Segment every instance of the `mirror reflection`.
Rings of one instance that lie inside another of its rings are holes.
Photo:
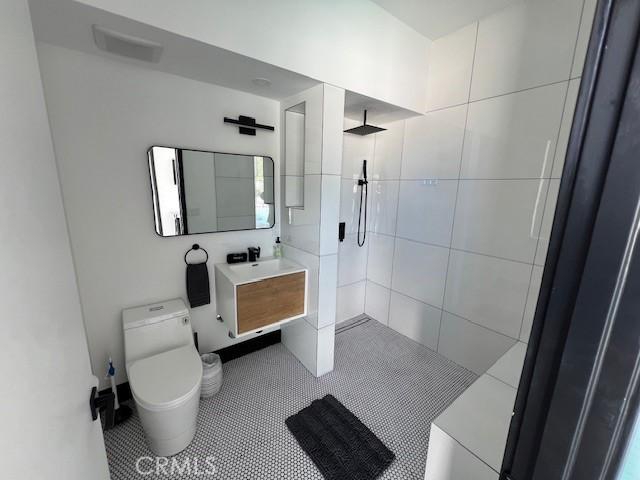
[[[274,165],[271,157],[233,154],[185,149],[170,147],[154,146],[149,149],[148,154],[153,200],[156,233],[162,237],[228,231],[271,228],[274,224],[275,214],[274,185]]]

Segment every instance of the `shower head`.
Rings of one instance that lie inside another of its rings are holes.
[[[387,130],[384,128],[378,127],[366,124],[367,118],[367,110],[364,110],[364,118],[363,125],[356,127],[350,129],[344,130],[344,133],[354,134],[363,136]]]

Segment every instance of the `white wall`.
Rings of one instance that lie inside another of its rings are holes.
[[[428,40],[369,0],[280,0],[274,3],[255,0],[232,2],[221,0],[191,0],[181,3],[179,7],[171,0],[148,0],[132,2],[127,0],[80,0],[80,2],[193,39],[220,47],[365,95],[418,112],[422,112],[425,102]]]
[[[587,0],[585,17],[581,23],[582,0],[522,2],[433,42],[428,88],[429,109],[424,116],[393,124],[388,132],[376,135],[373,186],[365,309],[369,315],[477,373],[482,374],[517,341],[527,342],[537,298],[578,86],[584,51],[578,42],[580,24],[580,42],[587,42],[595,0]]]
[[[0,333],[0,374],[3,383],[0,407],[4,415],[0,435],[0,448],[3,460],[2,477],[7,479],[56,477],[74,480],[109,477],[100,422],[92,422],[88,406],[89,394],[93,383],[66,225],[27,2],[23,0],[7,0],[0,4],[0,107],[0,146],[2,153],[0,183],[0,265],[0,298],[3,312],[2,329]]]
[[[153,144],[188,147],[206,150],[272,156],[278,163],[279,145],[279,104],[275,101],[45,44],[37,44],[77,274],[93,369],[102,378],[108,355],[116,362],[118,383],[125,380],[121,318],[122,308],[178,297],[186,298],[184,253],[196,241],[209,251],[212,304],[192,309],[193,327],[199,334],[200,350],[208,351],[231,344],[227,332],[215,319],[213,264],[225,261],[226,253],[245,250],[249,246],[260,246],[270,256],[276,231],[271,230],[219,233],[163,239],[155,234],[146,150]],[[223,124],[223,116],[235,117],[239,114],[253,114],[265,123],[276,125],[276,133],[260,132],[254,137],[238,134],[237,128]]]

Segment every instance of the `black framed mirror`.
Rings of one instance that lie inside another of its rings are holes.
[[[161,146],[151,146],[148,151],[148,159],[153,201],[155,228],[157,234],[164,237],[230,231],[272,228],[275,224],[274,165],[272,158],[266,156],[235,154]]]

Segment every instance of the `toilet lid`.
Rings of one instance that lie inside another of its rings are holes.
[[[179,404],[192,395],[194,391],[200,387],[202,375],[202,364],[199,356],[193,345],[188,345],[136,361],[128,368],[129,381],[132,392],[136,401],[140,403],[146,408],[153,410],[170,408]]]

